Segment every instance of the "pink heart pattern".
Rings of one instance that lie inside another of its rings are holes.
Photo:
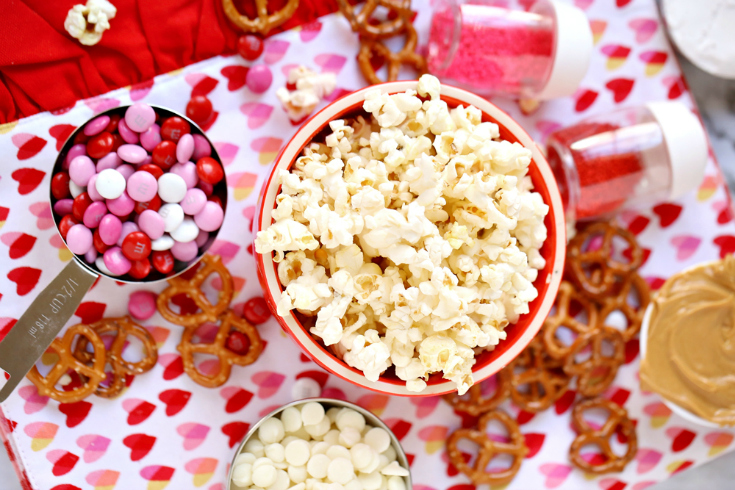
[[[204,441],[210,430],[210,427],[197,423],[185,423],[177,427],[177,433],[184,438],[183,446],[185,450],[193,450],[200,446]]]

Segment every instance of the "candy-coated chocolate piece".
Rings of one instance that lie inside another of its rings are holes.
[[[105,130],[113,134],[118,131],[118,126],[121,119],[121,116],[117,114],[114,114],[110,116],[110,120]]]
[[[152,241],[151,246],[152,250],[157,251],[161,251],[168,250],[174,245],[175,241],[167,234],[166,234]]]
[[[184,198],[180,203],[185,214],[194,216],[201,211],[207,201],[207,198],[203,190],[197,188],[188,189]]]
[[[111,152],[99,159],[96,165],[96,170],[98,173],[106,169],[110,168],[115,169],[123,164],[123,160],[118,156],[117,152]]]
[[[126,143],[131,144],[135,144],[139,143],[140,139],[139,133],[135,132],[129,128],[127,124],[124,119],[119,122],[118,130],[121,137]]]
[[[98,254],[97,250],[93,247],[91,247],[84,255],[84,260],[89,264],[93,264],[98,256]]]
[[[124,144],[125,142],[122,138],[118,133],[114,133],[113,135],[112,133],[113,140],[113,144],[111,150],[112,153],[116,152],[118,148]]]
[[[95,183],[96,189],[100,195],[106,199],[114,199],[120,196],[125,191],[126,185],[126,178],[116,169],[106,169],[97,174],[97,178]]]
[[[169,233],[177,228],[184,220],[184,212],[180,205],[175,203],[163,204],[157,213],[163,218],[165,225],[165,232]]]
[[[163,141],[157,145],[152,152],[153,163],[165,170],[169,169],[177,162],[176,155],[176,144],[172,141]]]
[[[116,244],[118,246],[122,246],[122,243],[126,236],[135,231],[139,231],[139,228],[137,224],[131,221],[127,221],[122,223],[122,227],[121,234]]]
[[[208,121],[213,112],[213,107],[211,101],[206,97],[202,95],[196,95],[198,96],[193,96],[187,104],[186,109],[186,116],[198,124],[201,125]]]
[[[126,110],[125,117],[125,122],[128,128],[135,132],[142,133],[152,126],[156,120],[156,114],[153,108],[145,103],[139,102],[132,105]]]
[[[112,134],[106,131],[104,131],[88,140],[86,147],[87,153],[91,158],[99,159],[108,154],[112,150],[114,141]]]
[[[188,161],[184,163],[178,163],[171,167],[170,172],[174,174],[178,175],[183,178],[187,188],[188,189],[195,187],[199,180],[196,168],[196,164]]]
[[[122,174],[126,181],[135,171],[135,167],[129,164],[124,164],[119,166],[116,170]]]
[[[243,315],[248,322],[255,325],[265,323],[270,318],[271,314],[270,310],[268,307],[267,303],[263,297],[255,297],[248,300],[243,307]]]
[[[118,276],[126,274],[130,269],[132,264],[123,254],[120,247],[115,246],[107,250],[103,255],[104,264],[112,274]]]
[[[206,244],[209,239],[209,232],[203,231],[205,230],[200,230],[199,234],[195,240],[196,243],[198,247],[202,247]]]
[[[101,201],[95,201],[90,204],[86,209],[83,216],[83,224],[90,229],[94,229],[98,227],[102,219],[107,213],[107,207],[105,203]]]
[[[185,218],[182,222],[176,229],[171,232],[171,236],[175,241],[183,243],[194,242],[199,234],[199,229],[192,218]]]
[[[205,194],[208,197],[212,195],[213,193],[214,188],[212,184],[207,183],[200,179],[200,180],[197,185],[197,188],[201,189]]]
[[[85,255],[93,245],[93,234],[87,227],[82,224],[76,224],[70,228],[66,236],[66,241],[67,245],[72,252],[73,253],[79,255]]]
[[[195,215],[194,219],[197,226],[201,229],[210,232],[219,229],[222,224],[224,215],[223,208],[214,202],[208,201],[201,211]]]
[[[75,225],[80,223],[80,221],[74,218],[72,214],[68,214],[62,217],[60,221],[58,226],[59,232],[63,239],[66,239],[67,234],[70,228]]]
[[[163,236],[165,229],[165,222],[163,217],[157,212],[148,208],[139,215],[138,224],[140,230],[147,234],[151,240],[155,240]]]
[[[123,240],[121,248],[124,255],[131,260],[140,260],[150,255],[151,251],[151,240],[143,231],[134,231],[127,235],[127,237]]]
[[[155,211],[159,210],[162,204],[160,197],[156,194],[150,201],[146,202],[137,202],[133,211],[139,215],[143,212],[148,209]]]
[[[250,348],[250,341],[244,333],[234,330],[229,333],[225,343],[225,347],[232,352],[238,355],[246,355]]]
[[[53,209],[56,214],[62,217],[68,215],[72,212],[73,200],[68,198],[64,198],[66,199],[61,199],[54,203]]]
[[[260,94],[266,91],[271,85],[273,78],[272,72],[267,65],[257,65],[252,67],[251,67],[246,75],[246,85],[252,92]]]
[[[157,294],[150,291],[137,291],[130,294],[128,305],[128,310],[131,316],[137,320],[142,321],[147,320],[155,314],[156,310],[156,304]],[[132,277],[132,266],[129,272]]]
[[[153,174],[146,171],[139,170],[128,178],[126,189],[128,194],[134,201],[141,202],[147,202],[152,200],[157,195],[158,185],[156,178]],[[157,168],[154,164],[150,166]]]
[[[165,203],[179,203],[184,197],[187,191],[187,187],[186,183],[182,177],[174,173],[166,173],[158,179],[158,195]]]
[[[90,137],[85,135],[83,131],[80,131],[75,135],[74,140],[74,144],[85,144],[89,141]]]
[[[180,261],[184,262],[188,262],[192,260],[197,257],[198,253],[198,247],[194,241],[186,242],[182,242],[176,241],[171,248],[171,252],[174,258]]]
[[[176,116],[172,116],[165,120],[161,126],[161,137],[165,140],[169,140],[176,143],[185,134],[190,133],[190,124],[185,120]]]
[[[204,136],[197,134],[193,134],[194,146],[194,150],[192,158],[195,161],[206,156],[210,156],[212,149],[210,144]]]
[[[264,44],[261,38],[253,34],[245,34],[238,38],[237,48],[238,52],[245,60],[252,61],[256,60],[262,53],[264,49]]]
[[[208,198],[208,201],[215,203],[221,207],[223,207],[223,204],[221,198],[217,195],[213,195]]]
[[[98,134],[105,130],[108,125],[110,121],[110,117],[106,115],[100,116],[92,120],[88,123],[84,127],[83,131],[86,136],[93,136]]]
[[[111,213],[121,218],[126,216],[133,212],[135,205],[135,201],[130,197],[125,190],[118,198],[114,199],[109,199],[106,201],[107,207]]]
[[[98,228],[100,237],[103,243],[109,246],[115,245],[122,231],[122,222],[118,217],[112,214],[106,214],[101,220]]]
[[[72,198],[76,198],[77,197],[84,192],[85,192],[86,188],[82,186],[77,185],[76,183],[70,180],[69,186],[70,192]]]
[[[144,163],[139,166],[137,170],[140,171],[144,171],[150,173],[156,180],[165,173],[159,166],[153,163]]]
[[[55,174],[51,181],[51,192],[54,198],[58,200],[60,199],[64,199],[70,196],[69,184],[70,180],[69,174],[63,171]]]
[[[75,198],[72,205],[72,214],[76,220],[80,222],[83,220],[84,214],[86,210],[93,202],[86,191]]]
[[[164,251],[157,251],[153,252],[151,256],[151,260],[153,267],[161,273],[166,274],[170,273],[173,269],[174,263],[174,259],[170,251],[166,250]]]
[[[86,155],[86,144],[76,144],[71,147],[67,153],[62,169],[67,171],[72,160],[78,156],[82,155]]]
[[[86,191],[89,195],[92,200],[96,202],[99,201],[104,201],[104,199],[97,190],[96,185],[96,181],[98,177],[97,173],[90,178]]]
[[[101,272],[106,275],[113,277],[116,277],[117,275],[112,273],[107,267],[104,262],[104,260],[103,256],[98,256],[95,260],[95,265],[99,270]]]
[[[151,264],[149,259],[146,258],[141,260],[132,262],[131,267],[128,273],[132,278],[139,280],[146,278],[149,274],[151,270]]]
[[[94,230],[93,237],[93,245],[96,250],[101,254],[105,252],[110,246],[106,244],[101,239],[99,231],[99,227]]]
[[[80,155],[71,161],[69,168],[69,176],[71,181],[81,187],[87,187],[90,178],[96,173],[95,164],[87,155]]]
[[[147,151],[151,152],[162,140],[160,133],[160,126],[157,124],[153,124],[152,126],[142,133],[140,135],[140,143]]]
[[[117,154],[122,160],[133,164],[137,164],[141,163],[145,160],[148,155],[145,149],[141,146],[133,144],[124,144],[117,149]]]
[[[203,157],[197,161],[196,166],[197,173],[200,179],[205,182],[214,185],[221,181],[224,176],[224,172],[222,166],[214,159],[210,157]]]
[[[181,163],[188,162],[193,155],[194,147],[194,140],[191,134],[182,135],[177,144],[177,152],[176,154],[178,162]]]

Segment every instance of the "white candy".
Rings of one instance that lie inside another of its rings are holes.
[[[345,409],[338,417],[336,423],[337,427],[341,430],[343,430],[347,427],[351,427],[356,429],[358,431],[362,431],[366,424],[365,420],[362,414],[354,410],[350,409]]]
[[[162,201],[169,203],[180,203],[184,198],[188,189],[186,183],[182,177],[176,174],[170,173],[166,173],[158,178],[158,194]]]
[[[252,464],[257,458],[254,454],[247,452],[242,452],[237,456],[233,465],[237,465],[243,463],[247,463],[252,465]]]
[[[278,443],[274,443],[266,446],[265,449],[265,456],[271,460],[276,463],[282,463],[285,459],[285,451],[284,446]]]
[[[86,188],[78,185],[72,181],[69,181],[69,187],[72,198],[75,198],[85,192]]]
[[[154,251],[161,251],[168,250],[172,248],[175,242],[171,236],[167,234],[165,234],[160,237],[156,239],[151,241],[151,249]]]
[[[315,454],[309,461],[306,466],[308,474],[315,478],[321,479],[326,477],[331,460],[324,454]]]
[[[325,416],[325,412],[324,408],[320,403],[316,402],[309,402],[304,405],[301,410],[301,415],[304,426],[315,425],[319,424],[323,420]]]
[[[386,456],[387,460],[391,462],[396,460],[397,458],[397,454],[395,450],[391,444],[382,454]]]
[[[303,377],[295,381],[291,391],[292,397],[294,400],[298,400],[308,398],[318,398],[321,394],[321,387],[318,382],[311,378],[307,377]]]
[[[276,481],[267,488],[267,490],[288,490],[291,482],[288,473],[281,469],[277,471]]]
[[[171,236],[174,240],[178,242],[187,243],[192,241],[198,237],[200,231],[198,227],[195,223],[193,219],[189,218],[184,218],[182,222],[176,229],[171,232]]]
[[[287,471],[289,476],[292,481],[296,483],[300,483],[306,481],[308,474],[305,466],[289,466]]]
[[[379,472],[375,471],[367,474],[362,474],[358,475],[358,479],[362,485],[364,490],[379,490],[382,482],[382,476]]]
[[[327,417],[322,417],[321,421],[317,424],[313,425],[305,425],[304,427],[307,432],[314,438],[322,438],[330,429],[331,425]]]
[[[379,472],[378,468],[380,463],[380,459],[378,454],[377,453],[373,453],[374,456],[366,467],[360,470],[361,473],[367,474],[375,472]]]
[[[406,484],[404,478],[397,476],[393,476],[388,479],[388,490],[406,490]]]
[[[313,441],[311,445],[311,455],[313,456],[317,454],[326,454],[326,453],[330,446],[330,444],[326,442],[322,441]]]
[[[305,484],[300,482],[293,486],[291,486],[289,490],[304,490],[306,489],[306,485]]]
[[[285,458],[289,465],[300,466],[306,464],[309,459],[311,451],[310,450],[310,446],[308,442],[303,440],[294,440],[287,445],[285,449]]]
[[[355,478],[343,486],[344,490],[363,490],[362,484],[360,482],[357,478]]]
[[[350,450],[351,459],[354,467],[359,470],[362,470],[369,466],[375,458],[374,450],[366,444],[362,443],[357,443]]]
[[[331,407],[326,413],[332,423],[335,423],[338,415],[341,411],[341,409],[337,407]]]
[[[258,436],[264,444],[270,444],[280,442],[285,436],[285,432],[283,424],[278,418],[273,417],[264,421],[261,425],[258,431]]]
[[[339,457],[334,459],[330,462],[328,467],[327,478],[331,481],[336,483],[345,484],[350,481],[355,477],[354,470],[351,460],[347,458]]]
[[[103,257],[102,256],[98,256],[95,260],[95,264],[98,269],[103,273],[109,276],[116,276],[119,274],[114,274],[110,271],[109,270],[104,263]]]
[[[166,204],[162,205],[158,212],[164,221],[164,231],[169,233],[177,229],[183,222],[185,217],[185,213],[179,204],[172,203],[174,204]]]
[[[337,458],[342,458],[351,460],[351,455],[349,449],[341,445],[331,445],[327,451],[326,454],[329,458],[333,460]]]
[[[235,466],[233,473],[232,479],[234,483],[238,486],[242,487],[246,487],[252,484],[252,470],[253,472],[252,464],[243,463]]]
[[[362,436],[361,432],[357,429],[353,427],[347,426],[340,432],[339,439],[340,444],[348,448],[351,448],[361,440]]]
[[[281,420],[284,426],[285,431],[289,433],[293,433],[297,431],[302,428],[302,423],[301,412],[298,408],[294,407],[288,407],[282,412],[281,416]]]
[[[259,458],[264,455],[264,445],[259,439],[255,438],[251,438],[245,445],[243,449],[244,452],[250,453]],[[251,462],[253,463],[256,461],[254,460]]]
[[[260,487],[264,488],[268,487],[272,485],[276,482],[278,474],[278,470],[274,466],[265,464],[253,469],[252,476],[252,483]]]
[[[409,471],[399,465],[398,461],[393,461],[379,471],[384,475],[389,476],[397,476],[404,477],[409,475]]]
[[[126,188],[126,179],[118,170],[109,168],[101,171],[97,176],[95,183],[96,189],[99,194],[106,199],[116,199],[122,195]]]
[[[328,432],[324,436],[323,440],[328,443],[332,445],[340,444],[339,439],[340,435],[340,431],[336,429],[333,429]]]
[[[387,431],[383,429],[378,427],[374,427],[366,433],[364,438],[364,442],[373,448],[376,452],[381,453],[387,450],[391,443],[390,436]]]
[[[261,466],[268,465],[273,465],[273,462],[269,459],[271,458],[263,457],[259,457],[252,463],[253,467],[253,469],[255,469]]]

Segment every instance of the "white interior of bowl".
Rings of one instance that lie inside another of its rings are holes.
[[[302,149],[327,122],[333,120],[339,113],[364,100],[365,91],[378,87],[383,93],[395,93],[416,89],[417,81],[399,81],[366,88],[352,93],[334,102],[312,118],[298,131],[276,162],[262,200],[261,214],[257,218],[257,231],[264,230],[272,223],[271,215],[279,189],[274,177],[276,169],[287,169],[300,153]],[[473,105],[490,116],[516,136],[520,143],[532,152],[533,158],[544,181],[552,183],[549,187],[550,203],[550,212],[554,214],[556,229],[548,230],[549,236],[556,234],[558,245],[564,243],[565,231],[563,207],[552,172],[534,141],[511,117],[486,100],[467,91],[442,84],[442,95]],[[340,360],[324,352],[315,340],[300,325],[292,314],[282,318],[298,342],[314,358],[318,359],[324,367],[348,381],[375,391],[393,395],[412,396],[431,396],[449,393],[456,390],[454,383],[447,380],[429,386],[420,393],[409,392],[403,383],[390,382],[381,378],[376,382],[370,382],[360,373],[346,367]],[[537,313],[522,336],[502,356],[478,370],[472,371],[476,383],[486,379],[506,365],[528,344],[540,328],[553,305],[562,278],[564,253],[556,253],[554,264],[546,264],[549,269],[549,287]],[[265,262],[264,272],[270,294],[277,302],[282,293],[276,272],[270,265],[271,256],[260,257]]]

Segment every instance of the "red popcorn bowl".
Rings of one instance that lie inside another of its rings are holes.
[[[521,316],[518,322],[505,328],[508,337],[491,350],[478,354],[472,372],[476,384],[488,378],[503,368],[521,352],[538,332],[552,307],[562,278],[566,246],[564,212],[557,184],[549,165],[533,140],[509,115],[485,99],[459,88],[441,85],[441,98],[451,107],[473,105],[483,113],[483,121],[498,123],[501,139],[521,144],[533,153],[528,173],[536,191],[550,208],[544,222],[549,234],[540,252],[546,263],[534,283],[539,296],[529,304],[529,313]],[[369,381],[360,370],[349,366],[326,347],[303,326],[293,311],[285,317],[277,315],[276,305],[284,289],[278,280],[277,267],[271,254],[255,254],[259,279],[263,288],[266,301],[282,327],[312,360],[329,372],[353,384],[384,394],[406,396],[435,396],[457,391],[454,383],[441,377],[441,372],[431,375],[424,390],[419,393],[408,391],[403,380],[392,374],[392,368],[382,374],[376,382]],[[417,81],[400,81],[385,83],[356,91],[335,101],[309,119],[281,151],[262,190],[254,229],[255,233],[267,229],[273,221],[271,216],[280,187],[275,176],[279,169],[290,169],[305,147],[323,131],[330,121],[347,117],[361,110],[366,91],[377,87],[384,93],[393,94],[417,89]]]

